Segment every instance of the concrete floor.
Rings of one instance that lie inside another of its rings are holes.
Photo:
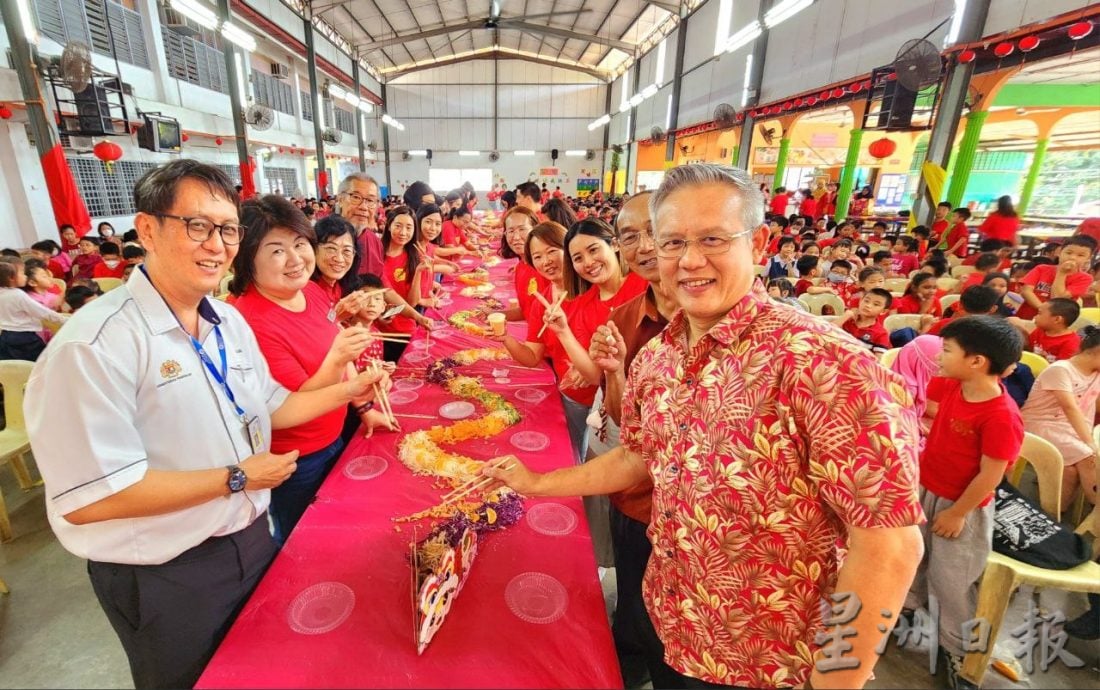
[[[0,484],[17,537],[13,541],[0,545],[0,575],[11,588],[11,595],[0,597],[0,688],[133,688],[125,656],[92,591],[83,562],[60,547],[46,522],[41,486],[25,493],[19,489],[10,471],[0,467]],[[1100,643],[1070,639],[1066,648],[1085,661],[1085,668],[1071,670],[1057,663],[1045,674],[1036,673],[1027,683],[1013,684],[992,670],[985,678],[984,688],[1100,688],[1100,674],[1096,667],[1100,658]],[[893,644],[876,666],[876,676],[869,688],[945,688],[943,677],[929,675],[927,653],[897,649]],[[1084,596],[1044,591],[1041,602],[1050,610],[1061,610],[1072,619],[1084,609]],[[1015,599],[1001,639],[1021,620],[1028,601],[1026,592]],[[610,569],[602,579],[608,606],[615,604],[614,572]]]

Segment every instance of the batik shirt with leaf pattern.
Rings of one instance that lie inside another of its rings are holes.
[[[682,312],[638,354],[631,368],[623,405],[622,444],[645,458],[654,485],[652,519],[648,533],[654,547],[644,582],[645,600],[671,666],[682,673],[714,683],[755,687],[782,687],[802,684],[812,671],[813,637],[820,628],[822,599],[835,589],[839,550],[846,542],[848,527],[889,528],[920,524],[924,518],[918,499],[917,422],[901,378],[879,365],[871,354],[823,320],[770,301],[760,283],[692,347],[688,346],[686,321]]]

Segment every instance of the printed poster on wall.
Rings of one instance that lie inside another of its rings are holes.
[[[580,198],[585,198],[599,189],[599,182],[598,178],[578,178],[576,181],[576,195]]]

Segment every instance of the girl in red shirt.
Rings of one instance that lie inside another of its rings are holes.
[[[422,261],[413,241],[416,233],[415,214],[408,206],[397,206],[388,213],[382,240],[385,255],[382,280],[384,285],[398,293],[411,307],[415,308],[422,303],[422,283],[420,274],[430,269],[430,265]],[[383,330],[411,334],[415,329],[415,321],[403,315],[396,315],[382,325]],[[393,361],[399,357],[405,346],[398,343],[387,343],[386,360]]]
[[[813,196],[811,190],[807,188],[800,191],[803,197],[799,207],[799,214],[807,218],[809,223],[813,223],[816,219],[818,214],[818,202]]]
[[[249,200],[241,204],[241,224],[248,228],[233,264],[234,278],[229,288],[237,298],[234,304],[251,327],[274,378],[291,391],[310,390],[336,384],[344,379],[346,368],[371,341],[366,329],[355,327],[341,331],[331,314],[329,301],[323,290],[310,279],[315,267],[314,231],[302,212],[282,197],[270,195]],[[272,491],[271,508],[276,540],[283,543],[298,521],[344,447],[340,438],[347,409],[339,408],[305,424],[272,432],[271,451],[278,454],[298,450],[297,468],[290,478]],[[376,425],[386,424],[380,416]]]
[[[942,316],[935,276],[930,273],[918,273],[910,281],[903,296],[893,302],[894,313],[901,314],[930,314],[937,317]]]
[[[423,204],[417,212],[417,240],[415,246],[420,258],[427,266],[421,273],[421,304],[435,308],[439,308],[440,289],[435,280],[435,274],[453,275],[459,271],[458,265],[441,257],[440,252],[447,250],[440,246],[442,223],[442,215],[439,207],[434,204]]]
[[[997,210],[990,214],[978,229],[982,239],[996,239],[1008,242],[1011,246],[1015,247],[1020,222],[1018,215],[1015,210],[1010,196],[1004,195],[997,200]]]
[[[532,305],[537,302],[534,294],[538,293],[549,299],[552,295],[551,282],[532,266],[526,256],[526,246],[527,238],[531,232],[540,222],[534,211],[522,206],[517,206],[508,210],[503,217],[504,237],[500,247],[500,256],[506,259],[519,258],[515,268],[515,292],[517,305],[505,310],[507,321],[526,321],[531,313]]]

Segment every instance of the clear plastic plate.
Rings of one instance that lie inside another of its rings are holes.
[[[439,409],[439,414],[445,418],[454,420],[463,419],[473,414],[476,409],[474,405],[466,401],[453,401],[441,405]]]
[[[527,510],[525,518],[532,529],[541,534],[553,536],[564,536],[574,531],[578,523],[578,519],[576,513],[565,505],[552,502],[536,504]]]
[[[534,431],[521,431],[512,435],[509,442],[515,447],[523,451],[534,452],[540,451],[548,447],[550,442],[549,437],[540,432]]]
[[[407,404],[413,402],[418,399],[418,392],[411,390],[391,390],[388,394],[388,398],[391,403],[397,405]]]
[[[349,478],[355,480],[367,480],[372,479],[382,474],[388,467],[388,461],[384,458],[378,456],[369,455],[365,456],[361,456],[351,459],[344,468],[343,474]]]
[[[535,624],[548,624],[557,621],[564,615],[568,605],[569,597],[567,590],[561,582],[549,575],[537,572],[527,572],[517,576],[510,581],[505,590],[505,600],[512,613],[522,620]]]
[[[548,394],[544,391],[534,388],[522,388],[516,391],[516,398],[522,401],[534,404],[540,403],[548,397]]]
[[[351,588],[341,582],[322,582],[309,587],[298,594],[289,606],[287,617],[288,623],[292,630],[301,634],[314,635],[330,632],[343,623],[349,616],[355,605],[355,593]]]

